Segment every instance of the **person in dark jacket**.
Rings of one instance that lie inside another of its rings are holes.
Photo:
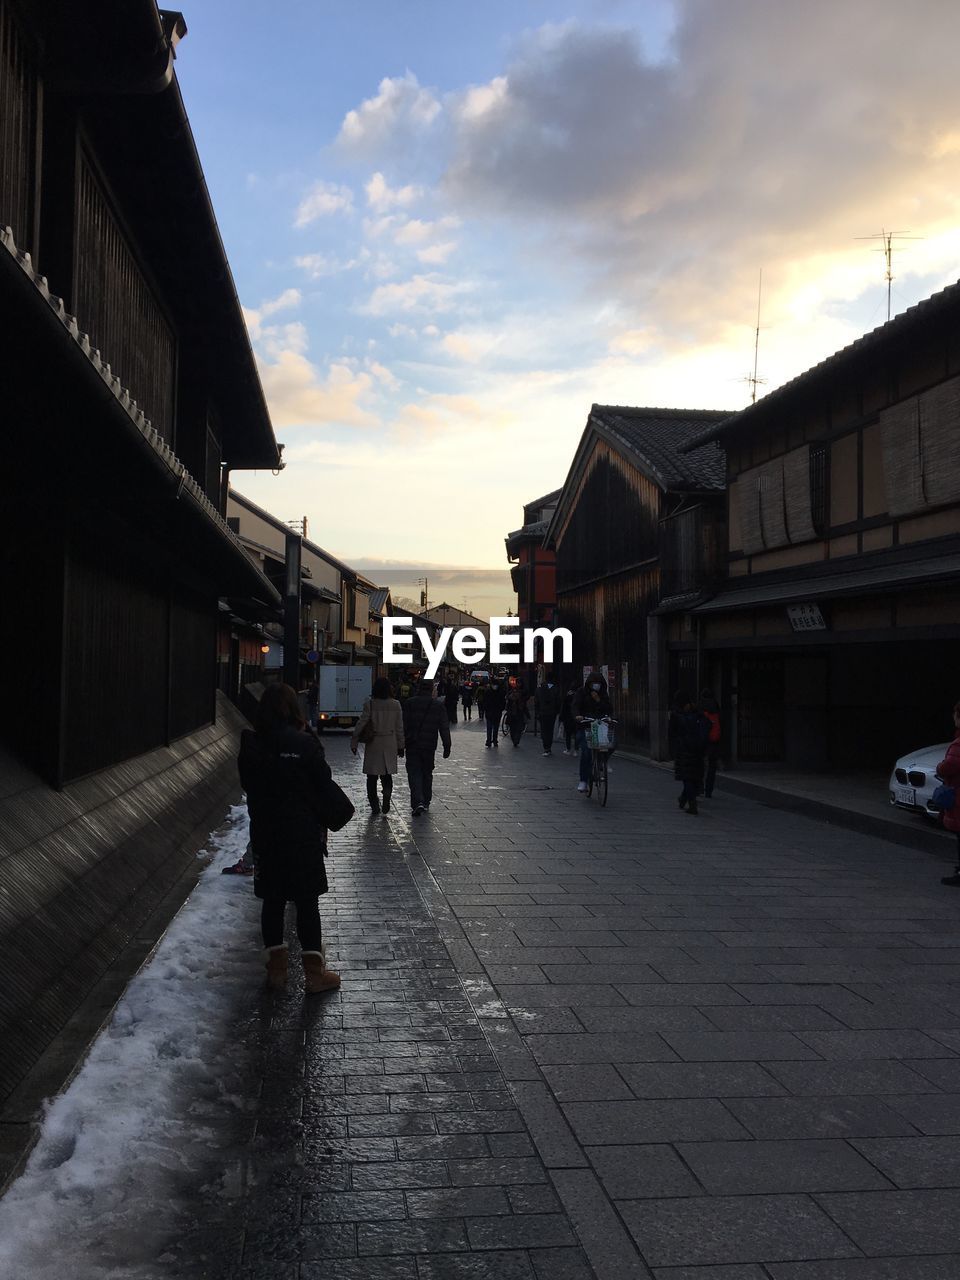
[[[941,879],[942,884],[952,887],[960,887],[960,699],[953,707],[953,720],[955,735],[948,747],[946,755],[937,767],[936,774],[943,784],[955,788],[957,802],[951,809],[942,811],[942,819],[944,828],[955,833],[957,841],[957,867],[953,874]]]
[[[472,720],[472,713],[474,702],[474,689],[468,678],[460,685],[460,695],[464,721]]]
[[[322,789],[332,776],[321,743],[301,719],[297,695],[289,685],[276,683],[266,686],[258,706],[254,730],[242,732],[238,768],[249,811],[251,844],[255,863],[254,892],[262,902],[261,923],[268,983],[281,988],[287,979],[287,949],[284,940],[284,918],[287,901],[295,903],[297,932],[301,947],[306,992],[315,993],[338,989],[341,977],[325,967],[318,899],[328,888],[324,862],[328,836],[323,820]]]
[[[406,756],[405,760],[411,799],[412,814],[418,816],[429,809],[432,799],[432,781],[438,737],[443,742],[443,759],[449,758],[451,751],[451,738],[447,714],[442,701],[433,697],[433,681],[424,679],[420,682],[417,693],[403,705],[403,724]]]
[[[560,719],[564,734],[564,740],[565,746],[563,755],[573,755],[577,726],[574,711],[574,702],[580,692],[580,686],[575,680],[563,696],[560,713]]]
[[[680,692],[675,697],[669,723],[670,740],[674,757],[674,777],[683,784],[678,801],[679,807],[694,815],[698,813],[697,797],[703,789],[705,756],[709,732],[709,723],[699,710],[689,694]]]
[[[705,688],[700,692],[699,709],[709,724],[709,728],[705,753],[706,771],[704,786],[704,798],[711,798],[714,788],[720,757],[720,746],[722,734],[719,704],[711,689]]]
[[[457,680],[449,675],[442,687],[442,695],[448,719],[448,724],[457,724],[457,709],[459,697],[459,686]]]
[[[544,677],[544,681],[538,688],[535,695],[535,706],[539,724],[544,757],[552,754],[552,745],[556,721],[561,709],[562,697],[560,687],[555,680],[552,672],[547,672]]]
[[[521,685],[517,684],[507,695],[505,707],[505,721],[515,748],[519,748],[529,715],[527,707],[527,698]]]
[[[506,691],[501,680],[493,677],[484,691],[483,706],[483,711],[486,722],[486,747],[498,747],[500,723],[505,707],[506,699]]]
[[[577,726],[576,742],[580,755],[578,791],[586,793],[590,781],[592,764],[591,753],[588,736],[588,724],[590,720],[612,717],[613,711],[606,684],[601,675],[591,675],[573,699],[573,712]]]

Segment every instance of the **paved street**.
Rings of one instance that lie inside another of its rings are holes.
[[[541,759],[537,739],[487,752],[477,722],[454,731],[454,758],[438,764],[434,807],[428,817],[410,818],[402,776],[390,818],[358,816],[331,858],[333,890],[323,908],[331,962],[344,974],[341,994],[304,1003],[298,992],[266,997],[248,1032],[263,1086],[235,1194],[236,1227],[218,1264],[251,1280],[469,1280],[486,1275],[511,1280],[763,1280],[953,1280],[960,1270],[960,955],[954,938],[960,898],[939,887],[943,866],[930,857],[719,793],[695,818],[678,811],[672,778],[645,766],[615,761],[606,811],[577,793],[575,760]],[[327,736],[328,758],[359,796],[361,780],[345,740]]]

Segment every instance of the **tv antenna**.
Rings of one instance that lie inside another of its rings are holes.
[[[921,236],[915,236],[908,233],[892,232],[887,232],[882,228],[880,233],[875,233],[869,236],[856,237],[860,240],[877,240],[881,241],[881,247],[875,251],[883,253],[885,258],[885,278],[887,286],[887,321],[891,320],[891,300],[893,276],[892,267],[893,252],[895,247],[894,241],[901,242],[908,240],[920,240],[926,238]]]
[[[755,331],[754,361],[752,375],[748,375],[743,379],[751,386],[751,403],[755,403],[757,396],[757,387],[766,383],[767,379],[758,377],[758,359],[760,324],[762,285],[762,267],[759,273],[757,311],[757,317]]]

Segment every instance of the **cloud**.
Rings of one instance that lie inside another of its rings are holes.
[[[285,290],[278,296],[261,304],[260,313],[263,318],[285,309],[298,307],[303,297],[299,289],[291,287]]]
[[[264,332],[262,321],[266,318],[282,310],[298,307],[303,299],[300,290],[295,288],[288,288],[275,298],[263,301],[258,308],[241,308],[252,341],[258,341],[262,336]]]
[[[416,202],[423,194],[423,189],[415,185],[408,185],[398,188],[391,188],[381,172],[375,172],[365,186],[368,205],[378,212],[385,212],[393,208],[406,207]]]
[[[447,241],[417,250],[416,255],[418,260],[426,266],[437,266],[445,264],[451,255],[458,248],[458,241]]]
[[[362,266],[370,266],[372,255],[368,249],[362,248],[355,257],[344,260],[328,254],[316,253],[296,256],[294,260],[296,266],[305,272],[310,279],[318,280],[346,272]]]
[[[295,216],[295,227],[300,228],[308,226],[320,218],[339,213],[349,213],[353,207],[353,193],[348,187],[320,180],[314,183],[303,197],[297,208]]]
[[[360,309],[362,313],[375,316],[385,316],[393,313],[422,311],[434,313],[449,311],[457,300],[473,287],[468,281],[446,281],[432,274],[418,274],[405,281],[378,286]]]
[[[761,265],[771,315],[786,305],[790,288],[816,268],[831,278],[846,260],[860,262],[861,293],[871,278],[870,259],[854,238],[887,225],[942,235],[960,218],[960,80],[952,70],[960,35],[960,6],[919,0],[905,22],[903,9],[888,0],[811,0],[803,6],[770,5],[766,0],[680,0],[669,57],[657,62],[645,58],[634,31],[569,24],[545,28],[522,41],[505,73],[449,99],[453,146],[441,188],[456,206],[477,216],[507,217],[527,240],[539,235],[543,260],[567,262],[568,279],[585,269],[594,295],[618,298],[637,321],[676,341],[702,340],[749,315]]]
[[[457,217],[447,216],[434,221],[427,221],[419,219],[410,219],[398,227],[394,233],[394,243],[398,245],[421,245],[433,241],[438,237],[459,226],[460,222]]]
[[[274,425],[280,427],[328,427],[336,425],[367,427],[376,425],[378,420],[375,414],[361,403],[368,397],[373,385],[373,375],[364,371],[354,371],[347,362],[331,362],[324,373],[299,350],[288,349],[275,351],[273,361],[259,361],[260,376]]]
[[[343,121],[335,143],[343,150],[358,155],[375,154],[387,149],[405,135],[420,133],[434,123],[441,111],[441,104],[431,91],[421,86],[413,72],[407,71],[403,77],[385,78],[380,82],[378,93],[363,102],[359,108],[349,111]]]

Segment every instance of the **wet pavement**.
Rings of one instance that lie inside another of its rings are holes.
[[[343,739],[327,737],[328,759],[357,796],[358,818],[333,844],[330,895],[322,902],[329,963],[344,975],[340,993],[305,1000],[296,981],[284,995],[258,993],[237,1036],[251,1100],[211,1195],[198,1197],[192,1243],[172,1252],[170,1274],[269,1280],[639,1280],[953,1280],[960,1272],[960,894],[940,887],[941,864],[929,856],[719,792],[694,818],[677,809],[673,780],[643,766],[614,761],[607,809],[577,793],[575,759],[542,757],[536,739],[485,751],[477,722],[455,730],[453,758],[438,763],[432,812],[412,819],[401,774],[389,817],[366,817],[358,768]]]

